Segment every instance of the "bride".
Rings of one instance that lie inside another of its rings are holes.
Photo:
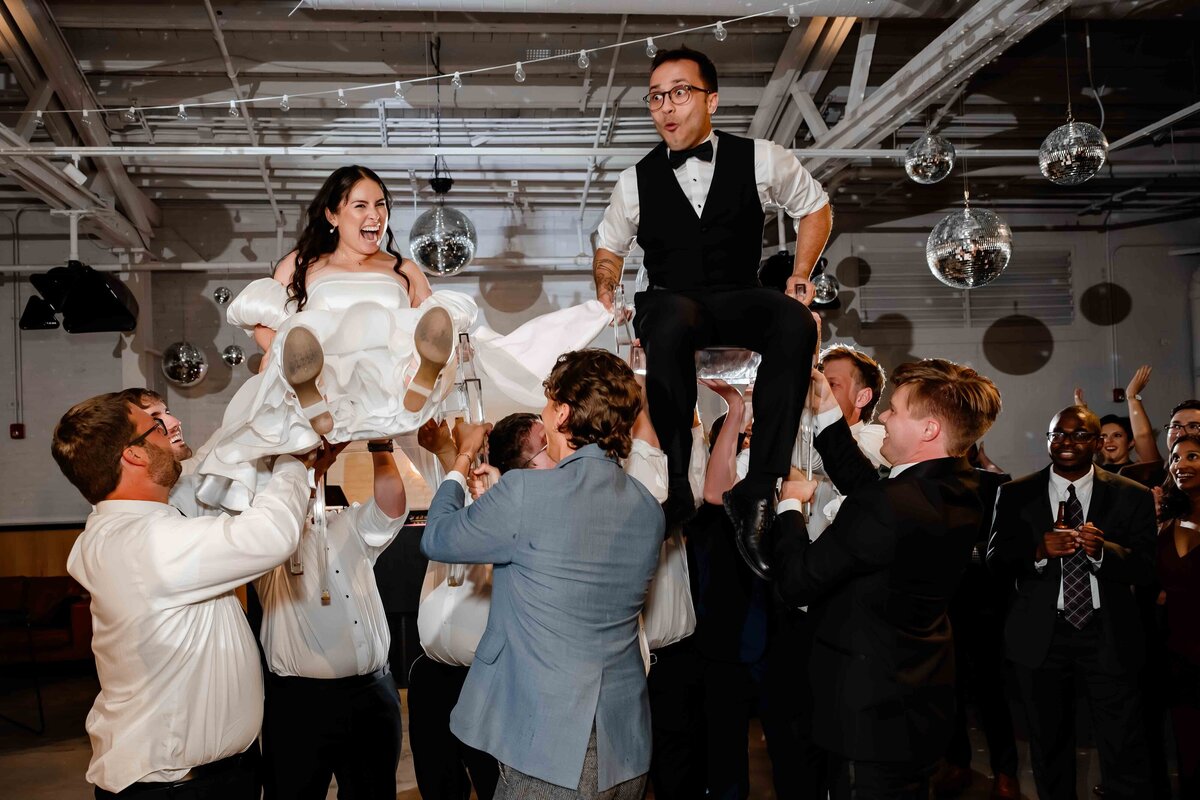
[[[229,306],[228,321],[248,331],[266,353],[260,373],[250,377],[229,402],[220,427],[198,455],[198,500],[205,505],[237,512],[247,508],[261,480],[269,476],[264,460],[267,456],[305,451],[317,445],[322,435],[331,443],[390,437],[415,430],[435,414],[454,381],[453,356],[459,333],[471,329],[479,310],[471,298],[457,291],[433,291],[418,265],[398,254],[388,220],[392,197],[378,175],[364,166],[346,166],[331,173],[310,205],[297,248],[278,263],[273,277],[252,281]],[[497,386],[513,383],[539,390],[543,363],[546,374],[559,353],[588,343],[612,317],[587,304],[536,318],[504,338],[484,328],[472,332],[478,363],[485,373],[496,371]]]

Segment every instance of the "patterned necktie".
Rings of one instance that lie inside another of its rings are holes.
[[[1077,629],[1082,629],[1088,622],[1094,613],[1090,580],[1091,570],[1090,561],[1081,547],[1073,554],[1062,561],[1063,612],[1067,621]],[[1082,507],[1077,497],[1074,485],[1069,485],[1066,503],[1066,523],[1073,529],[1079,528],[1084,522]]]

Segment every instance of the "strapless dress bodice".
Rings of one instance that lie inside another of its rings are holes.
[[[408,308],[410,304],[409,296],[398,277],[372,272],[340,272],[317,277],[311,281],[308,287],[308,297],[305,310],[342,311],[360,302],[372,302],[390,309]]]

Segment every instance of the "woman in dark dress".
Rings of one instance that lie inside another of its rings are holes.
[[[1177,744],[1181,797],[1200,798],[1200,436],[1188,435],[1179,438],[1172,447],[1168,460],[1169,477],[1164,487],[1161,525],[1158,539],[1157,562],[1167,613],[1167,642],[1169,669],[1168,703]]]

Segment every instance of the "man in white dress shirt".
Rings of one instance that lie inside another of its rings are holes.
[[[770,527],[775,482],[788,473],[792,434],[799,426],[817,331],[806,307],[813,295],[808,277],[832,229],[828,197],[789,151],[767,140],[753,140],[713,130],[711,118],[718,105],[717,71],[706,55],[686,48],[660,51],[653,62],[645,102],[663,141],[635,166],[621,173],[598,231],[598,247],[592,264],[598,299],[610,309],[625,259],[635,241],[643,250],[650,288],[636,296],[635,329],[647,356],[647,389],[651,418],[668,458],[669,496],[664,506],[669,523],[680,522],[696,512],[687,477],[691,444],[690,425],[697,397],[694,351],[715,346],[744,347],[762,354],[755,392],[756,423],[763,445],[755,449],[748,476],[727,493],[725,507],[735,526],[739,550],[755,572],[766,578],[769,571],[762,540]],[[785,295],[761,287],[756,274],[761,260],[764,211],[780,208],[797,221],[797,254]]]
[[[310,519],[303,532],[297,555],[303,570],[298,574],[286,562],[259,578],[254,585],[264,610],[260,636],[268,669],[263,733],[265,798],[291,800],[326,797],[332,775],[336,777],[341,797],[394,799],[402,736],[399,698],[388,662],[391,635],[373,571],[377,558],[400,531],[408,512],[403,480],[394,459],[390,439],[369,443],[374,475],[373,499],[328,517],[326,534]]]
[[[311,488],[309,470],[295,456],[281,456],[275,462],[270,480],[249,509],[236,518],[225,515],[187,519],[166,500],[180,473],[166,424],[115,392],[78,403],[63,416],[53,433],[52,454],[65,475],[95,507],[68,558],[68,572],[90,592],[94,651],[101,689],[85,723],[94,750],[86,778],[95,785],[95,797],[191,798],[210,792],[235,800],[258,798],[260,786],[256,740],[262,720],[262,679],[254,639],[233,589],[285,560],[296,548]],[[313,459],[319,473],[332,462]]]

